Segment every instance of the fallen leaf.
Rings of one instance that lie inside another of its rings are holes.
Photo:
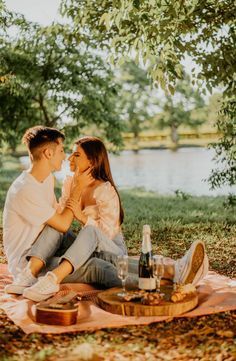
[[[234,332],[230,330],[220,330],[216,332],[217,334],[218,335],[222,337],[231,338],[235,337],[234,336]]]

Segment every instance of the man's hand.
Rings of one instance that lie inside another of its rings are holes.
[[[66,206],[66,208],[70,209],[73,213],[75,218],[80,222],[83,224],[85,224],[87,221],[87,216],[86,216],[82,213],[81,206],[81,202],[75,199],[71,198],[67,201]]]

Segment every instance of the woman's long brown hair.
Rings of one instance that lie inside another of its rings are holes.
[[[105,181],[105,182],[109,181],[114,188],[117,194],[119,199],[120,211],[120,224],[124,223],[123,222],[124,216],[124,212],[122,207],[121,202],[120,196],[116,187],[114,183],[113,178],[111,172],[107,151],[103,142],[99,138],[90,136],[85,137],[81,138],[75,142],[76,145],[81,146],[90,162],[92,163],[93,168],[91,174],[95,179]]]

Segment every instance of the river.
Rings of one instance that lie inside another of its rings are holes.
[[[213,161],[214,151],[206,148],[194,147],[181,148],[176,151],[166,149],[162,150],[158,149],[147,149],[136,152],[132,151],[123,151],[118,156],[111,154],[109,156],[113,177],[117,185],[120,189],[124,189],[137,187],[156,192],[160,194],[173,194],[177,190],[194,195],[223,195],[236,191],[236,187],[231,188],[227,187],[215,190],[210,190],[209,184],[204,180],[209,177],[211,170],[216,165]],[[58,180],[63,180],[66,174],[69,174],[69,168],[68,163],[66,160],[61,171],[54,174]],[[21,161],[25,167],[28,167],[29,161],[28,157],[21,157]]]

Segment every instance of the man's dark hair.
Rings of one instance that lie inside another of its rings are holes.
[[[38,148],[50,143],[54,143],[59,144],[58,139],[60,138],[64,140],[65,138],[64,134],[60,131],[54,128],[47,127],[43,126],[39,125],[41,126],[35,126],[31,128],[27,129],[22,139],[22,141],[27,147],[29,151],[34,157],[34,158],[38,158],[35,151]]]

